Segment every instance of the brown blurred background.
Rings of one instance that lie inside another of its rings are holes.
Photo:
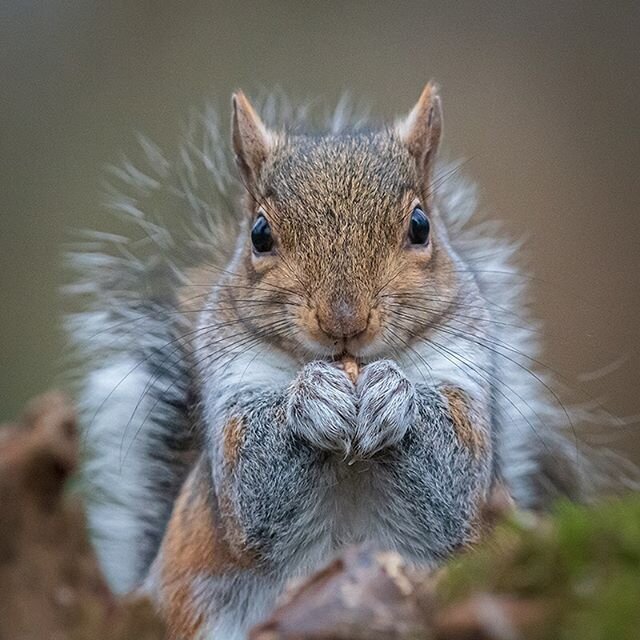
[[[345,89],[371,102],[375,115],[392,116],[411,107],[426,79],[436,78],[443,88],[448,156],[472,158],[465,169],[481,185],[481,208],[504,220],[513,235],[527,235],[537,312],[548,328],[544,360],[619,415],[640,414],[640,295],[640,4],[636,2],[318,2],[220,3],[209,0],[137,1],[3,0],[0,7],[0,346],[0,420],[15,415],[28,397],[56,383],[65,367],[58,287],[64,280],[60,248],[71,229],[109,225],[99,206],[103,166],[136,149],[135,132],[143,132],[165,149],[172,149],[192,107],[201,108],[209,99],[222,106],[227,117],[230,91],[239,86],[250,92],[279,85],[295,99],[321,96],[332,101]],[[619,433],[618,445],[640,457],[640,426]],[[580,382],[577,375],[612,368],[604,377]]]

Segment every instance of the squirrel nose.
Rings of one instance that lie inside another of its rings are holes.
[[[319,326],[324,333],[333,338],[346,339],[351,338],[365,331],[367,328],[369,320],[369,311],[361,306],[343,299],[339,299],[333,303],[317,310],[317,317]]]

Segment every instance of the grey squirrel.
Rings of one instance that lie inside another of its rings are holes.
[[[141,587],[151,593],[168,621],[171,637],[239,638],[270,609],[289,578],[310,573],[346,545],[363,542],[398,551],[414,561],[435,565],[479,537],[482,508],[497,485],[505,487],[519,506],[538,508],[558,493],[580,490],[571,446],[560,431],[564,418],[542,374],[531,367],[537,353],[534,326],[527,318],[523,282],[513,264],[517,247],[500,238],[493,227],[471,224],[475,195],[451,170],[439,175],[436,159],[442,128],[441,102],[436,86],[428,84],[411,112],[392,126],[362,127],[338,110],[321,133],[265,124],[242,92],[233,96],[232,141],[234,169],[209,117],[201,142],[186,144],[178,172],[147,140],[142,143],[153,170],[145,173],[128,164],[119,175],[137,194],[121,198],[118,207],[144,231],[142,239],[100,235],[74,257],[83,275],[75,289],[88,298],[88,311],[75,317],[71,332],[89,369],[81,398],[89,453],[86,475],[93,501],[89,513],[101,560],[114,587],[123,592]],[[142,209],[144,199],[160,192],[173,176],[176,186],[166,190],[192,228],[182,244]],[[157,257],[186,249],[192,259],[188,270]],[[145,242],[151,247],[144,260],[135,253]],[[233,172],[240,181],[241,199],[233,190]]]

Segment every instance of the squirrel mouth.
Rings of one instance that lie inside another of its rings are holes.
[[[355,362],[360,365],[360,361],[359,357],[351,353],[347,349],[343,349],[340,353],[335,354],[330,357],[330,362],[341,362],[346,360]]]

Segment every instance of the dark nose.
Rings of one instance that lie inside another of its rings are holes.
[[[369,310],[363,305],[356,302],[343,298],[338,298],[317,309],[318,323],[323,332],[331,337],[336,338],[344,339],[353,337],[365,331],[368,325],[369,315]]]

